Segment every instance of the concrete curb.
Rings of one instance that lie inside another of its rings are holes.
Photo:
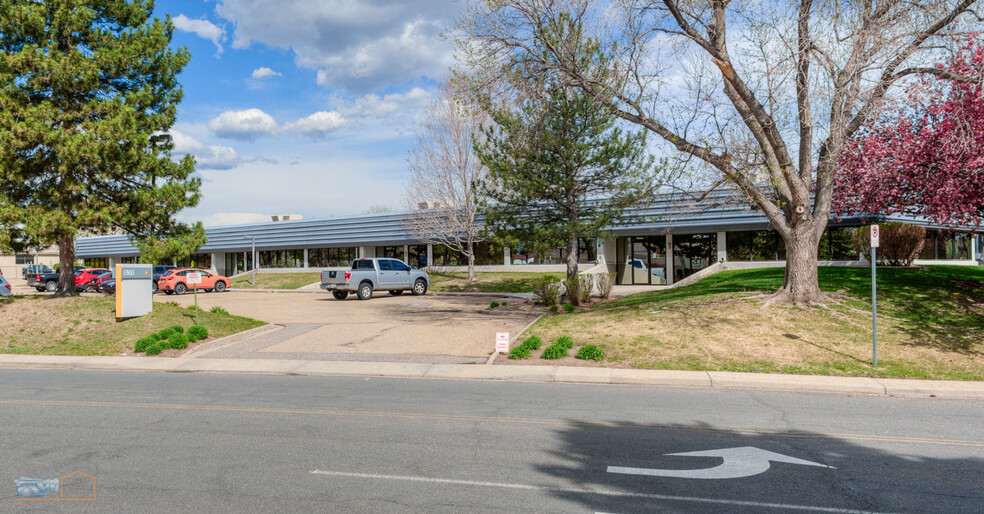
[[[211,341],[205,343],[196,347],[190,351],[183,354],[177,357],[179,359],[196,358],[236,343],[271,332],[283,329],[284,325],[272,324],[267,324]]]
[[[225,373],[331,376],[364,376],[464,380],[504,380],[536,382],[612,384],[724,389],[761,390],[916,397],[928,397],[984,400],[984,382],[943,381],[744,373],[659,370],[650,370],[521,365],[489,366],[469,364],[446,364],[256,359],[178,358],[78,356],[49,356],[1,354],[0,369],[92,370]]]

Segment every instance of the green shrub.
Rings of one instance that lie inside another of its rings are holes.
[[[615,274],[611,273],[603,273],[596,276],[596,283],[599,293],[599,297],[604,299],[609,297],[616,280]]]
[[[586,345],[578,350],[576,357],[578,359],[599,361],[604,360],[605,356],[604,351],[595,345]]]
[[[521,345],[527,348],[532,351],[533,350],[537,350],[541,347],[542,341],[538,336],[531,336],[524,340]]]
[[[499,304],[503,307],[505,307],[509,304],[508,303],[504,301]]]
[[[543,275],[532,280],[532,292],[535,297],[537,303],[549,306],[554,305],[558,302],[560,295],[560,289],[551,276],[547,275]]]
[[[195,325],[188,328],[187,334],[190,341],[197,341],[208,337],[208,330],[203,326]]]
[[[134,351],[139,352],[145,352],[148,347],[156,342],[155,338],[151,336],[147,336],[136,341],[134,347]]]
[[[590,274],[583,274],[578,276],[579,280],[579,288],[580,297],[579,299],[581,303],[586,303],[590,302],[591,296],[594,286],[594,275]]]
[[[168,339],[172,335],[176,333],[172,328],[165,328],[155,334],[155,338],[159,341]]]
[[[558,338],[555,344],[562,347],[566,349],[572,349],[574,346],[574,342],[570,337],[566,336],[561,336],[563,337]]]
[[[557,313],[558,311],[558,306],[556,305],[552,305],[549,310],[553,313]]]
[[[530,357],[531,353],[530,349],[524,345],[520,345],[515,347],[510,351],[509,356],[510,359],[525,359]]]
[[[173,334],[168,340],[168,345],[170,348],[181,349],[187,348],[189,341],[189,337],[183,334]]]
[[[579,304],[581,297],[581,282],[578,276],[576,274],[575,276],[566,278],[564,281],[565,296],[568,303],[576,305]]]
[[[570,303],[565,303],[563,306],[564,311],[568,313],[572,313],[577,310],[576,306]]]
[[[175,332],[179,334],[183,334],[184,333],[184,329],[182,326],[178,325],[174,325],[168,328],[172,329]]]
[[[230,313],[220,306],[214,306],[208,311],[215,314],[222,314],[227,315]]]
[[[161,346],[160,342],[156,342],[146,348],[146,355],[157,355],[161,353],[165,349]]]
[[[494,301],[490,303],[490,309],[494,309],[500,306],[500,305],[498,302]]]
[[[568,349],[556,344],[547,347],[543,352],[542,357],[544,359],[559,359],[568,356]]]

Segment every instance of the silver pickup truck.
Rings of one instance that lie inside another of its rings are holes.
[[[321,273],[321,289],[330,290],[335,298],[341,300],[346,298],[350,292],[354,292],[361,301],[371,299],[374,289],[388,290],[391,295],[399,295],[408,289],[415,295],[424,295],[429,287],[429,278],[423,270],[416,269],[397,259],[381,258],[357,259],[353,261],[351,269],[328,270]]]

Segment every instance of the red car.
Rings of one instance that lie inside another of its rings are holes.
[[[166,294],[185,294],[185,292],[193,287],[206,292],[214,291],[219,292],[224,292],[230,283],[230,281],[227,277],[210,273],[203,270],[191,268],[170,270],[158,280],[158,288]],[[201,273],[201,283],[194,286],[187,283],[186,275],[193,272]]]
[[[92,286],[92,291],[96,290],[93,286],[92,281],[100,275],[111,272],[110,270],[102,268],[93,268],[91,269],[85,269],[75,275],[74,282],[76,290],[81,291],[89,290]]]

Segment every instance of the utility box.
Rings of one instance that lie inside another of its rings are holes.
[[[151,313],[153,308],[153,266],[149,264],[116,264],[116,318],[127,318],[136,317]]]

